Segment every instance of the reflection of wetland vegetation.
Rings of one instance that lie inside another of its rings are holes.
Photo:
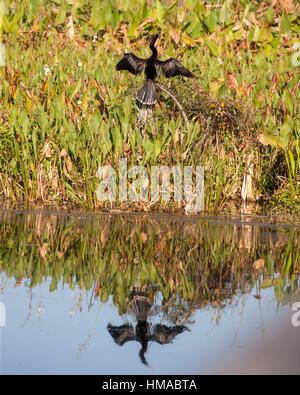
[[[218,321],[224,307],[238,303],[238,295],[249,294],[253,289],[255,298],[261,299],[260,289],[272,287],[278,304],[284,305],[300,299],[300,287],[299,230],[289,230],[282,228],[276,231],[260,226],[252,226],[246,223],[231,225],[212,224],[208,219],[200,222],[169,218],[155,218],[112,216],[83,216],[71,217],[61,215],[33,213],[25,215],[2,211],[0,215],[0,272],[15,279],[18,287],[24,279],[26,287],[32,288],[41,283],[47,278],[51,277],[50,292],[55,291],[60,283],[68,284],[71,289],[91,290],[91,299],[107,302],[110,295],[120,315],[131,314],[133,322],[127,321],[119,327],[110,322],[106,327],[115,342],[121,346],[129,341],[138,341],[141,346],[139,354],[142,363],[147,364],[145,356],[149,341],[167,345],[178,335],[188,329],[195,311],[208,306],[215,309],[214,317]]]
[[[261,227],[253,227],[244,224],[231,226],[214,225],[205,220],[200,224],[196,222],[164,222],[141,218],[112,216],[86,217],[72,218],[65,216],[33,214],[16,216],[8,212],[1,212],[0,239],[0,271],[5,273],[7,277],[14,277],[18,284],[24,279],[30,279],[30,288],[42,282],[46,277],[51,276],[50,291],[54,291],[61,280],[72,288],[77,286],[81,289],[93,289],[94,298],[99,298],[105,303],[111,294],[120,314],[124,314],[129,310],[130,295],[134,287],[146,288],[152,290],[148,296],[154,300],[156,295],[162,295],[162,305],[167,304],[164,313],[168,321],[178,324],[186,322],[195,310],[208,305],[221,308],[232,302],[234,295],[249,293],[254,286],[259,288],[274,287],[277,302],[285,304],[299,295],[299,231],[290,231],[282,229],[278,232]]]

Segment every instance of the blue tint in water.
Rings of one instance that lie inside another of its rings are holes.
[[[285,360],[293,367],[300,365],[292,359],[293,350],[297,351],[299,331],[273,340],[282,325],[291,329],[292,304],[299,299],[299,229],[272,226],[268,228],[256,222],[213,223],[206,219],[155,218],[104,216],[79,216],[18,212],[0,213],[0,295],[6,309],[6,326],[0,328],[1,374],[196,374],[238,370],[239,362],[256,350],[265,350],[267,345],[291,346]],[[271,359],[264,365],[271,366],[275,358]]]

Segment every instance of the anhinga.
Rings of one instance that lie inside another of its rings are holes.
[[[151,340],[163,345],[171,343],[174,338],[186,330],[189,330],[184,326],[169,326],[158,324],[152,326],[147,320],[150,315],[152,315],[150,310],[152,305],[150,298],[134,291],[131,296],[132,300],[130,302],[131,310],[136,318],[137,322],[135,327],[131,324],[127,323],[120,326],[114,326],[110,324],[107,325],[107,329],[110,334],[118,345],[122,346],[129,341],[137,341],[141,344],[141,348],[139,352],[139,356],[142,363],[148,365],[145,356],[145,354],[148,348],[148,344]]]
[[[150,48],[153,54],[147,59],[143,59],[136,56],[132,53],[125,53],[123,58],[118,63],[116,66],[116,70],[127,70],[135,75],[140,74],[144,71],[146,78],[146,82],[137,95],[137,99],[141,105],[154,105],[157,99],[156,95],[155,80],[160,74],[161,69],[166,77],[173,77],[178,75],[182,75],[191,78],[195,76],[181,64],[179,60],[173,58],[163,61],[158,60],[158,54],[155,45],[160,35],[161,34],[155,34],[150,41]]]

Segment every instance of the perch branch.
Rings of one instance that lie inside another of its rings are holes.
[[[189,127],[189,122],[186,114],[184,110],[182,105],[181,105],[176,97],[166,88],[162,85],[158,83],[155,83],[155,85],[166,93],[174,100],[182,114],[187,126],[188,129]]]

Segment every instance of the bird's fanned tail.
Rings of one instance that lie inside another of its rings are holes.
[[[156,90],[154,82],[152,80],[148,79],[145,84],[137,94],[137,99],[141,105],[154,105],[157,99],[156,92]]]

